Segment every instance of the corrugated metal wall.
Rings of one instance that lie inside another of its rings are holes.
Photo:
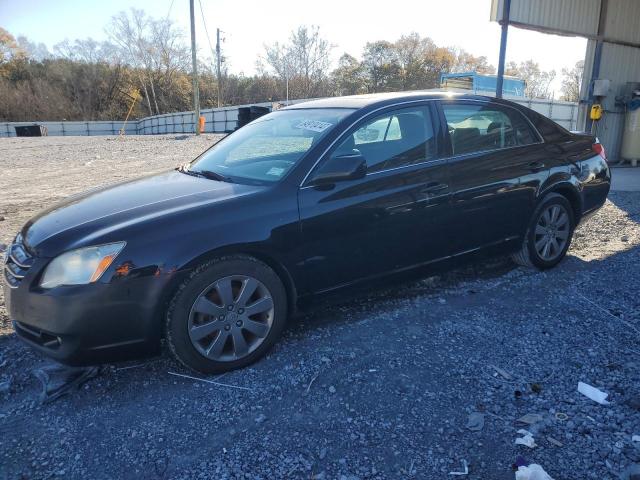
[[[607,150],[610,159],[617,161],[619,158],[624,122],[624,111],[622,107],[616,105],[615,97],[626,93],[627,82],[640,82],[640,49],[616,44],[604,43],[603,47],[599,78],[611,80],[611,89],[608,96],[604,99],[603,104],[605,112],[603,117],[598,123],[596,133]],[[588,95],[590,80],[592,75],[596,41],[590,40],[588,43],[585,64],[585,69],[581,91],[581,98],[586,99]],[[587,117],[589,105],[586,103],[582,103],[578,117],[578,124],[583,126]]]
[[[609,0],[605,24],[604,35],[607,39],[633,43],[640,44],[640,1],[636,0]]]
[[[600,0],[511,0],[510,21],[521,24],[527,28],[559,33],[571,33],[586,36],[595,35],[597,31],[600,6]],[[502,21],[503,4],[505,0],[492,0],[491,13],[491,21]]]
[[[640,82],[640,31],[640,0],[608,0],[602,36],[604,41],[598,78],[611,80],[611,89],[604,101],[605,115],[597,125],[597,133],[607,149],[610,159],[618,160],[619,156],[624,119],[624,113],[621,107],[616,106],[615,97],[624,94],[627,82]],[[584,129],[588,115],[589,101],[589,94],[595,57],[595,47],[602,0],[511,0],[510,18],[518,26],[545,32],[570,34],[589,38],[585,59],[585,68],[581,90],[581,105],[578,117],[578,129]],[[501,20],[502,16],[504,0],[492,0],[491,19],[495,21]],[[631,43],[636,46],[621,45],[615,42]]]

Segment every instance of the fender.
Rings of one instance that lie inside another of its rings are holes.
[[[576,225],[579,223],[583,216],[584,208],[583,188],[581,183],[577,177],[568,171],[561,171],[557,172],[552,172],[548,178],[541,184],[536,195],[536,204],[540,202],[549,192],[558,193],[566,197],[571,204],[573,209]]]

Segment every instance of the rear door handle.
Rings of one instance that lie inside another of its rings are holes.
[[[541,171],[541,170],[545,169],[545,164],[541,162],[537,161],[533,162],[528,164],[530,171],[535,172]]]
[[[444,190],[448,188],[448,184],[441,183],[437,182],[430,182],[432,183],[428,183],[425,187],[420,190],[420,193],[427,194],[433,193]]]

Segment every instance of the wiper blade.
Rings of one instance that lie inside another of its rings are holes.
[[[207,170],[199,170],[197,171],[193,171],[193,173],[196,173],[206,178],[214,180],[228,182],[232,183],[231,179],[229,177],[225,176],[213,171]]]
[[[233,183],[230,178],[213,171],[205,170],[191,170],[186,166],[184,165],[177,168],[177,170],[183,173],[193,176],[203,177],[209,179],[226,182]]]

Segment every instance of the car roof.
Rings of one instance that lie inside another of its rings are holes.
[[[475,95],[442,91],[411,91],[409,92],[393,92],[325,98],[298,103],[284,108],[288,110],[299,109],[324,108],[353,108],[357,109],[374,106],[379,106],[390,105],[407,101],[438,99],[448,99],[452,98],[461,99],[469,99],[487,101],[495,101],[496,98],[487,96]]]

